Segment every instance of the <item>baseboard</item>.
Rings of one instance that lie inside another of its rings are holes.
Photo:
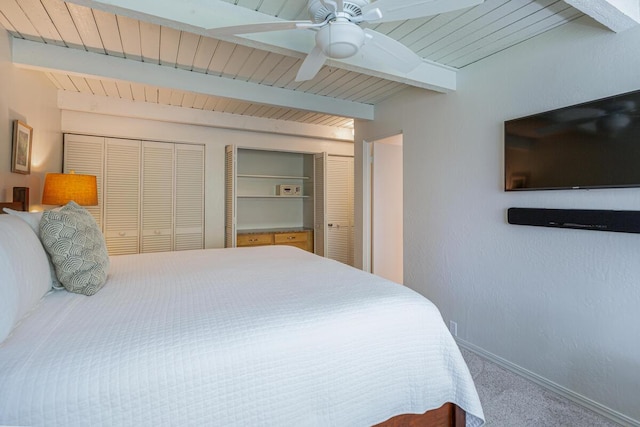
[[[553,382],[539,375],[491,353],[481,348],[459,338],[455,338],[459,346],[476,354],[506,369],[570,400],[575,403],[601,415],[623,426],[636,427],[640,427],[640,422],[607,407],[597,402],[583,396]]]

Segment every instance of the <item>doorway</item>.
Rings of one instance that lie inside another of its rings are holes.
[[[370,166],[364,168],[364,229],[363,233],[364,253],[364,269],[372,273],[398,283],[403,283],[403,160],[402,133],[393,136],[364,143],[364,164]]]

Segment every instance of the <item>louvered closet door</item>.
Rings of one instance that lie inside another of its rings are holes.
[[[103,196],[102,192],[103,184],[103,166],[104,138],[98,137],[79,135],[65,134],[64,139],[64,147],[63,172],[66,173],[73,171],[78,174],[95,175],[97,180],[98,206],[84,206],[92,214],[101,230],[103,226]]]
[[[105,141],[104,216],[104,230],[107,247],[110,255],[134,254],[139,252],[139,223],[140,181],[140,141],[112,139],[108,137]]]
[[[353,157],[328,156],[327,163],[327,210],[326,219],[328,228],[327,249],[327,257],[353,266],[354,257],[353,238],[354,240],[353,219]]]
[[[204,145],[175,144],[175,241],[174,250],[202,249],[204,245]]]
[[[237,148],[234,146],[226,146],[225,169],[226,178],[225,181],[225,247],[236,247],[236,211],[236,176],[237,154]]]
[[[161,252],[173,250],[174,175],[174,144],[144,141],[142,145],[142,175],[141,230],[140,251],[145,253],[150,252]]]

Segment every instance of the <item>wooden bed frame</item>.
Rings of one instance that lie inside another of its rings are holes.
[[[0,202],[0,215],[5,213],[1,210],[6,207],[18,211],[29,211],[29,187],[13,187],[13,202]]]
[[[466,413],[459,407],[452,403],[446,403],[438,409],[431,410],[419,415],[415,414],[404,414],[393,417],[388,420],[373,427],[465,427],[466,421]]]
[[[464,411],[453,403],[446,403],[438,409],[430,410],[423,414],[404,414],[396,416],[372,427],[465,427],[466,415]],[[13,187],[13,202],[0,202],[0,214],[3,214],[2,208],[7,207],[19,211],[29,211],[29,188],[25,187]]]

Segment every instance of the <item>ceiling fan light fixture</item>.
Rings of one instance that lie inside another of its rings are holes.
[[[363,45],[365,40],[365,33],[359,26],[349,22],[334,21],[319,30],[316,34],[316,42],[318,46],[327,57],[338,59],[348,58],[355,55]]]

